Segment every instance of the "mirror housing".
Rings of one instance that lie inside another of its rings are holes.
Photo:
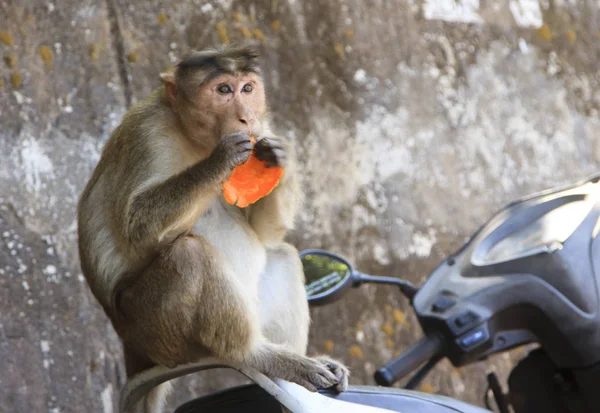
[[[311,306],[319,306],[327,304],[337,300],[343,296],[350,287],[357,283],[357,273],[351,263],[344,258],[338,255],[325,250],[312,249],[303,251],[300,254],[305,276],[305,286],[307,294],[307,300]]]
[[[419,289],[408,281],[393,277],[368,275],[355,270],[352,264],[343,257],[325,250],[315,249],[303,250],[300,254],[305,276],[305,287],[309,304],[313,306],[318,306],[327,304],[337,300],[343,296],[349,287],[358,287],[365,283],[385,284],[397,286],[405,297],[409,299],[411,304]],[[313,258],[322,262],[316,263],[310,263]]]

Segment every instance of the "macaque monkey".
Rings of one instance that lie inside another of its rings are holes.
[[[161,75],[163,85],[129,110],[104,147],[101,158],[81,196],[78,206],[79,251],[82,269],[93,293],[103,307],[123,343],[128,377],[155,365],[171,367],[208,357],[255,368],[267,376],[297,383],[311,390],[334,387],[340,392],[347,388],[348,370],[341,363],[325,357],[306,357],[309,320],[302,265],[296,249],[283,241],[286,233],[292,227],[301,200],[293,147],[269,131],[267,105],[257,52],[250,48],[228,47],[223,49],[194,52],[180,61],[173,72]],[[223,201],[221,186],[235,168],[247,160],[252,151],[270,166],[281,166],[284,170],[280,183],[269,195],[242,210]],[[146,412],[160,412],[165,393],[165,384],[154,389],[141,403]],[[257,137],[254,149],[250,137]]]

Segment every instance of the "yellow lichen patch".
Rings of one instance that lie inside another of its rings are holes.
[[[1,42],[5,45],[10,46],[14,46],[14,39],[11,33],[10,33],[6,31],[0,31],[0,42]]]
[[[157,16],[157,23],[161,25],[165,25],[168,23],[169,19],[169,18],[164,12],[160,12]]]
[[[391,339],[387,338],[389,339],[386,339],[386,347],[391,350],[392,349],[395,347],[394,343]]]
[[[48,69],[52,67],[54,59],[54,55],[52,50],[49,46],[43,45],[45,46],[41,46],[39,50],[39,54],[42,60],[45,64]]]
[[[97,44],[90,44],[88,47],[88,51],[89,57],[92,62],[97,62],[100,58],[100,56],[101,46]]]
[[[544,23],[537,31],[537,35],[543,39],[547,41],[553,40],[552,39],[552,33],[550,28],[548,24]]]
[[[354,33],[352,29],[346,29],[344,33],[345,37],[349,40],[352,40],[354,37]]]
[[[358,322],[357,323],[355,327],[356,331],[362,331],[363,329],[362,323]]]
[[[390,312],[392,312],[392,306],[390,304],[386,304],[384,307],[385,311],[389,313]]]
[[[280,30],[281,26],[281,22],[280,20],[276,20],[271,23],[271,25],[272,29],[276,32]]]
[[[252,32],[255,38],[260,41],[262,42],[265,40],[265,36],[262,30],[261,30],[257,28],[252,31]]]
[[[242,26],[240,29],[241,32],[243,37],[247,38],[251,37],[251,33],[249,29],[245,26]]]
[[[573,30],[568,30],[566,34],[566,38],[571,42],[572,42],[576,41],[577,37],[577,35],[575,31]]]
[[[394,353],[393,357],[396,358],[396,357],[400,356],[401,352],[400,350],[396,350]]]
[[[385,323],[382,327],[382,331],[388,336],[389,336],[393,335],[394,331],[394,330],[393,326],[389,323]]]
[[[344,47],[341,43],[337,42],[334,45],[334,49],[336,53],[340,58],[344,58]]]
[[[217,33],[222,43],[226,44],[230,42],[229,41],[227,30],[222,22],[220,22],[216,24]]]
[[[139,55],[135,52],[131,52],[126,55],[128,62],[133,63],[137,63],[139,60]]]
[[[15,72],[10,74],[10,81],[13,88],[19,88],[22,84],[23,75],[19,72]]]
[[[349,355],[354,358],[358,359],[362,359],[363,357],[363,353],[361,348],[357,345],[354,345],[349,348]]]
[[[243,19],[243,15],[241,13],[237,12],[236,11],[233,15],[235,21],[239,23],[241,23]]]
[[[4,79],[0,79],[0,88],[4,88],[5,87],[5,83]]]
[[[325,340],[324,345],[324,351],[328,353],[330,353],[334,348],[334,342],[331,340]]]
[[[7,66],[12,69],[16,68],[18,64],[18,57],[16,53],[14,52],[9,52],[5,54],[4,59]]]
[[[435,391],[433,386],[429,383],[423,383],[420,387],[420,391],[427,393],[434,393]]]
[[[406,316],[405,313],[398,309],[394,309],[393,312],[393,317],[395,322],[400,324],[405,322],[404,321],[406,320]]]

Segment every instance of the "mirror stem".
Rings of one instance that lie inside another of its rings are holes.
[[[355,272],[354,277],[353,287],[357,287],[364,283],[368,283],[387,284],[397,285],[402,293],[411,301],[418,291],[418,288],[411,283],[407,281],[399,279],[394,277],[376,276],[365,274],[359,272]]]

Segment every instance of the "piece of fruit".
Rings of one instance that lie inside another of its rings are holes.
[[[222,186],[224,199],[231,204],[243,208],[254,203],[270,193],[278,184],[283,172],[282,167],[269,167],[262,161],[257,158],[253,150],[248,160],[243,164],[237,166],[233,171],[228,180],[224,182]],[[252,137],[251,140],[252,144],[256,144],[256,139]]]

